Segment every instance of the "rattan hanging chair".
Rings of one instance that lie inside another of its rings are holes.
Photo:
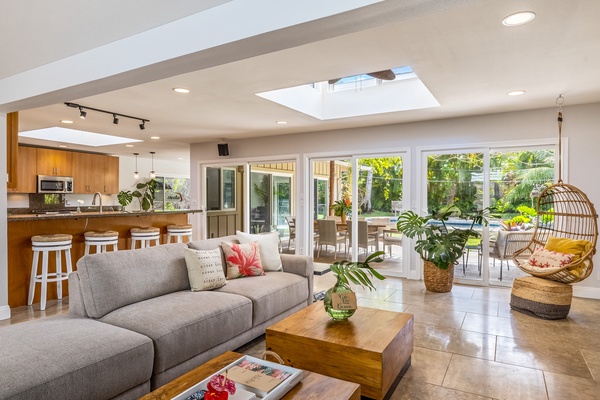
[[[597,214],[593,204],[589,200],[587,196],[577,188],[571,185],[560,182],[549,187],[542,192],[538,201],[538,219],[532,239],[526,247],[514,253],[513,261],[521,270],[534,276],[564,283],[575,283],[587,278],[593,270],[592,258],[596,251],[596,245],[598,233]],[[586,247],[580,258],[574,260],[558,269],[546,272],[532,271],[523,257],[531,255],[538,246],[544,247],[549,237],[563,238],[588,241],[590,245]]]
[[[514,253],[513,262],[523,271],[534,276],[564,283],[575,283],[581,281],[589,276],[593,269],[592,258],[596,251],[596,244],[598,235],[597,214],[594,206],[583,192],[576,187],[562,182],[561,176],[562,168],[561,152],[562,128],[562,113],[560,100],[562,96],[557,99],[559,106],[558,120],[559,132],[559,178],[558,183],[548,187],[540,195],[537,202],[537,221],[532,239],[526,247]],[[589,242],[579,258],[575,258],[569,263],[559,268],[546,271],[532,271],[524,257],[531,256],[538,246],[544,247],[550,237],[578,240],[584,240]]]

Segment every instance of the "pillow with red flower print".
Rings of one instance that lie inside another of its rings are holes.
[[[224,242],[220,242],[225,256],[227,265],[227,279],[233,279],[243,277],[247,277],[265,275],[261,262],[259,244],[256,242],[251,243],[239,244]]]
[[[563,267],[571,262],[574,256],[573,254],[569,254],[548,250],[542,247],[538,246],[534,252],[530,257],[528,261],[529,266],[536,268],[548,269],[559,268]]]

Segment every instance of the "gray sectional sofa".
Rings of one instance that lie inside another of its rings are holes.
[[[0,399],[134,399],[170,381],[221,353],[239,347],[264,333],[266,327],[312,303],[313,267],[310,257],[282,255],[283,272],[268,272],[263,276],[232,279],[223,287],[209,291],[191,292],[184,255],[186,247],[203,250],[218,248],[221,240],[236,241],[235,235],[184,244],[171,244],[139,250],[130,250],[86,256],[77,262],[77,271],[69,276],[69,314],[22,323],[0,329]]]

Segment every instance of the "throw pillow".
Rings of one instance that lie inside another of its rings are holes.
[[[251,243],[238,244],[223,242],[221,244],[227,263],[227,279],[233,279],[241,277],[245,277],[265,275],[262,265],[260,255],[259,244],[255,242]]]
[[[279,232],[275,232],[263,234],[250,234],[239,231],[235,231],[239,238],[240,243],[247,243],[258,242],[260,251],[260,256],[263,268],[266,271],[283,271],[282,263],[279,251]]]
[[[184,255],[186,263],[191,290],[196,291],[212,290],[223,286],[227,283],[224,274],[220,248],[210,250],[199,250],[185,249]]]
[[[559,238],[550,236],[548,239],[544,248],[547,250],[576,255],[572,258],[575,260],[579,259],[584,252],[588,250],[588,247],[592,245],[589,241],[585,240],[576,240],[564,238]]]
[[[537,247],[533,254],[530,257],[527,263],[533,267],[546,268],[559,268],[564,266],[570,263],[573,258],[573,254],[568,254],[560,252],[552,251],[545,249],[541,247]]]

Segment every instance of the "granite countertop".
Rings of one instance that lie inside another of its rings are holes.
[[[96,211],[92,212],[60,212],[48,214],[14,214],[7,217],[8,221],[21,221],[44,220],[72,219],[89,218],[123,217],[134,216],[172,214],[180,214],[199,213],[204,211],[198,209],[188,209],[184,210],[140,212],[118,211],[105,211],[101,213]]]

